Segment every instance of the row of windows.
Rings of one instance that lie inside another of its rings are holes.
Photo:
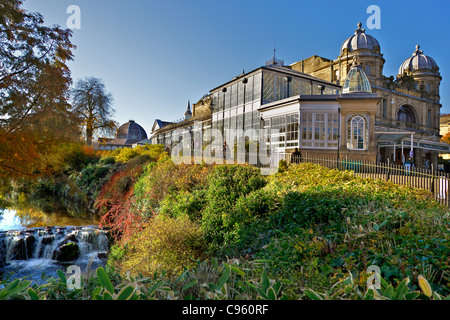
[[[245,131],[249,129],[260,130],[260,125],[261,117],[259,111],[254,111],[248,113],[242,114],[235,116],[212,122],[212,128],[217,129],[222,133],[227,129],[241,129]]]
[[[212,113],[223,111],[255,101],[260,100],[262,95],[262,104],[268,103],[299,95],[323,95],[339,94],[338,88],[329,86],[322,85],[321,83],[301,78],[294,77],[267,71],[262,72],[245,78],[245,81],[240,81],[222,89],[212,94]]]
[[[328,148],[337,148],[338,144],[338,113],[302,113],[302,146],[305,147]]]
[[[302,147],[311,148],[327,148],[334,149],[338,148],[339,121],[337,113],[324,113],[302,112],[301,115],[300,127],[301,137],[300,142]],[[264,127],[272,130],[270,142],[273,148],[293,148],[299,146],[299,127],[298,114],[291,114],[271,118],[264,121]],[[368,123],[365,117],[360,115],[355,115],[348,118],[347,125],[348,130],[347,139],[347,148],[351,150],[366,150],[368,147]]]
[[[240,106],[253,101],[260,100],[261,92],[261,73],[246,78],[246,82],[240,81],[219,91],[212,94],[212,113],[217,112]]]
[[[321,85],[320,83],[304,79],[297,78],[269,72],[263,72],[262,104],[268,103],[299,95],[319,95],[323,94],[325,95],[338,94],[339,92],[337,88]]]
[[[298,113],[274,117],[264,120],[264,128],[269,130],[270,140],[266,142],[273,148],[281,149],[299,147],[299,134],[301,131],[301,147],[314,148],[336,149],[338,145],[339,122],[337,113],[321,113],[305,112],[301,114],[300,122]],[[260,118],[259,113],[255,112],[249,114],[241,115],[218,121],[214,121],[208,125],[203,125],[203,141],[206,142],[210,140],[211,135],[208,128],[217,129],[223,133],[226,129],[240,129],[244,130],[251,129],[259,130],[260,126]],[[362,115],[354,115],[347,118],[347,148],[350,150],[367,150],[369,139],[368,121],[366,117]],[[171,140],[172,134],[171,132],[157,136],[157,143],[172,147],[173,143]],[[193,127],[184,129],[192,133]]]

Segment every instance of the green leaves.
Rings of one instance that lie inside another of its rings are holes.
[[[130,284],[125,286],[116,294],[114,287],[107,273],[104,269],[100,267],[96,271],[98,281],[103,288],[103,290],[98,288],[94,289],[93,299],[98,300],[128,300],[134,298],[135,288],[134,286]]]
[[[309,299],[314,300],[324,300],[326,296],[324,294],[320,294],[315,291],[311,289],[304,289],[303,292]]]
[[[29,288],[27,291],[28,294],[30,298],[30,300],[40,300],[40,297],[39,296],[33,288]]]
[[[231,273],[231,268],[228,266],[227,265],[224,269],[223,273],[216,286],[216,290],[218,290],[220,291],[224,285],[225,285],[229,278]]]
[[[256,288],[257,291],[259,296],[258,298],[264,300],[277,300],[281,293],[281,282],[279,281],[269,280],[269,279],[264,269],[261,276],[261,281],[259,287]]]
[[[103,287],[111,293],[114,293],[114,288],[108,276],[103,268],[98,268],[96,272],[97,272],[97,276],[100,283]]]
[[[13,298],[18,295],[22,293],[28,288],[31,283],[31,281],[27,280],[21,280],[17,279],[10,283],[4,288],[0,290],[0,300],[7,300]]]

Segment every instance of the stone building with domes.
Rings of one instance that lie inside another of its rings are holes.
[[[139,143],[139,142],[147,140],[147,134],[143,127],[138,124],[133,120],[131,120],[126,123],[121,125],[116,132],[115,138],[106,140],[105,139],[103,143],[99,141],[97,148],[99,150],[113,150],[119,148],[132,148],[134,145]]]
[[[292,64],[292,68],[335,83],[341,83],[350,71],[353,59],[357,58],[369,81],[373,92],[381,98],[375,117],[375,138],[377,142],[377,159],[384,162],[388,161],[400,164],[411,158],[415,165],[421,167],[429,167],[431,163],[437,165],[439,153],[446,153],[450,152],[449,145],[440,140],[440,110],[441,106],[439,92],[441,77],[436,61],[421,50],[418,44],[411,56],[399,63],[398,75],[386,76],[382,73],[385,61],[380,44],[372,35],[368,35],[360,22],[354,33],[342,43],[338,57],[333,60],[315,56]]]
[[[384,76],[383,71],[385,60],[379,42],[365,31],[360,22],[352,35],[343,41],[336,59],[328,59],[316,55],[288,65],[274,57],[263,66],[249,72],[245,72],[214,88],[193,106],[192,117],[185,114],[185,120],[162,127],[155,125],[152,131],[152,141],[172,148],[174,143],[171,138],[174,131],[181,128],[190,133],[200,128],[209,139],[208,129],[215,129],[222,133],[229,129],[255,130],[268,129],[271,135],[266,144],[279,153],[289,153],[298,147],[302,153],[334,158],[346,156],[353,159],[401,163],[411,159],[417,167],[426,167],[437,162],[439,152],[450,152],[450,146],[442,141],[439,134],[440,102],[439,89],[441,78],[438,65],[417,46],[412,55],[399,64],[399,73],[394,76]],[[202,110],[202,118],[198,117],[197,107]],[[226,141],[229,146],[237,141]],[[191,112],[188,104],[187,114]]]

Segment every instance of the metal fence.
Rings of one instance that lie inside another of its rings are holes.
[[[389,163],[376,162],[370,161],[352,160],[348,158],[327,158],[303,154],[301,157],[295,156],[291,158],[291,153],[280,154],[280,158],[290,163],[298,163],[302,162],[318,164],[333,169],[353,171],[355,176],[364,178],[379,179],[392,182],[396,184],[407,185],[419,189],[424,189],[430,191],[436,201],[446,206],[450,206],[450,190],[449,186],[450,174],[436,170],[431,170]]]

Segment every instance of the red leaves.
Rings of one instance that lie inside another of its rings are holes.
[[[96,199],[95,206],[101,211],[106,211],[102,218],[100,225],[105,225],[111,228],[111,232],[116,240],[128,238],[130,234],[139,230],[141,223],[145,220],[135,209],[135,198],[133,195],[133,185],[142,172],[142,165],[130,168],[126,168],[114,174],[105,184]]]

